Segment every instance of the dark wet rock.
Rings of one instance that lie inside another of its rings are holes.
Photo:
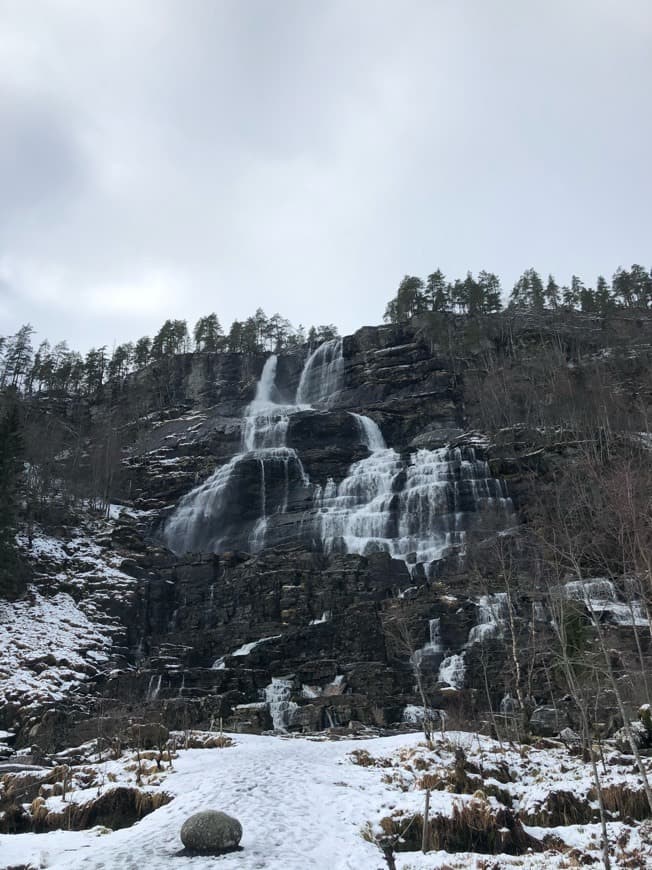
[[[569,724],[568,716],[565,711],[555,707],[545,705],[536,708],[532,713],[530,719],[530,729],[534,735],[545,737],[553,737],[558,735],[564,729],[568,728]]]

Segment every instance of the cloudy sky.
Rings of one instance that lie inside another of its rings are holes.
[[[652,172],[651,167],[652,7],[649,0],[175,0],[0,0],[0,334],[30,321],[42,336],[81,348],[131,339],[156,330],[167,316],[189,319],[215,310],[225,325],[262,307],[304,324],[334,322],[345,332],[379,320],[403,273],[426,275],[439,266],[451,277],[484,268],[498,272],[507,288],[530,265],[565,282],[574,270],[588,281],[623,264],[652,262]]]

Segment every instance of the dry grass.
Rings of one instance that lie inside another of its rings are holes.
[[[640,821],[650,818],[650,811],[644,789],[634,789],[624,783],[612,784],[602,788],[604,807],[609,812],[618,816],[621,821],[632,819]],[[597,793],[593,788],[588,795],[590,800],[597,800]]]
[[[529,851],[540,852],[544,850],[543,843],[526,833],[518,817],[508,808],[495,809],[483,799],[475,799],[467,802],[453,804],[452,816],[435,815],[428,821],[428,848],[432,851],[446,851],[450,853],[469,852],[484,854],[503,854],[520,855]],[[376,842],[391,843],[395,851],[416,851],[421,848],[423,829],[423,816],[418,814],[411,817],[398,813],[380,820],[381,836],[374,837]]]
[[[31,830],[38,833],[59,829],[84,830],[99,825],[115,830],[130,826],[155,810],[171,801],[172,797],[164,792],[148,793],[133,788],[119,787],[106,792],[94,799],[83,804],[70,804],[64,809],[58,812],[49,812],[42,798],[36,798],[31,807]]]
[[[350,755],[352,762],[357,765],[365,767],[369,767],[376,766],[376,760],[367,750],[361,749],[351,751]]]
[[[572,792],[560,790],[550,792],[545,800],[536,811],[522,814],[523,820],[526,824],[543,827],[554,827],[590,823],[595,820],[596,812],[591,806],[587,798],[578,796]]]

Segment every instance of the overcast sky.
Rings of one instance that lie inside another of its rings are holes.
[[[574,270],[588,281],[635,261],[651,266],[652,6],[650,0],[165,0],[0,0],[0,333],[12,332],[28,320],[42,337],[80,348],[129,340],[155,331],[167,316],[189,320],[214,310],[225,325],[262,307],[302,324],[334,322],[345,332],[379,320],[403,273],[425,275],[440,266],[450,278],[484,268],[499,273],[506,288],[530,265],[566,283]]]

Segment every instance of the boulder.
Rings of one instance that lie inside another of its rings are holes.
[[[642,721],[634,721],[630,723],[630,728],[635,745],[639,749],[647,749],[652,747],[652,736]],[[615,732],[614,737],[614,741],[619,751],[625,754],[632,754],[632,749],[627,731],[624,727]]]
[[[184,845],[189,851],[201,854],[219,854],[233,850],[237,848],[242,836],[242,826],[238,820],[221,811],[207,810],[192,815],[184,823],[179,834]]]
[[[561,730],[569,726],[569,722],[565,712],[552,706],[540,706],[533,711],[530,720],[530,729],[534,735],[545,737],[553,737],[558,735]]]

